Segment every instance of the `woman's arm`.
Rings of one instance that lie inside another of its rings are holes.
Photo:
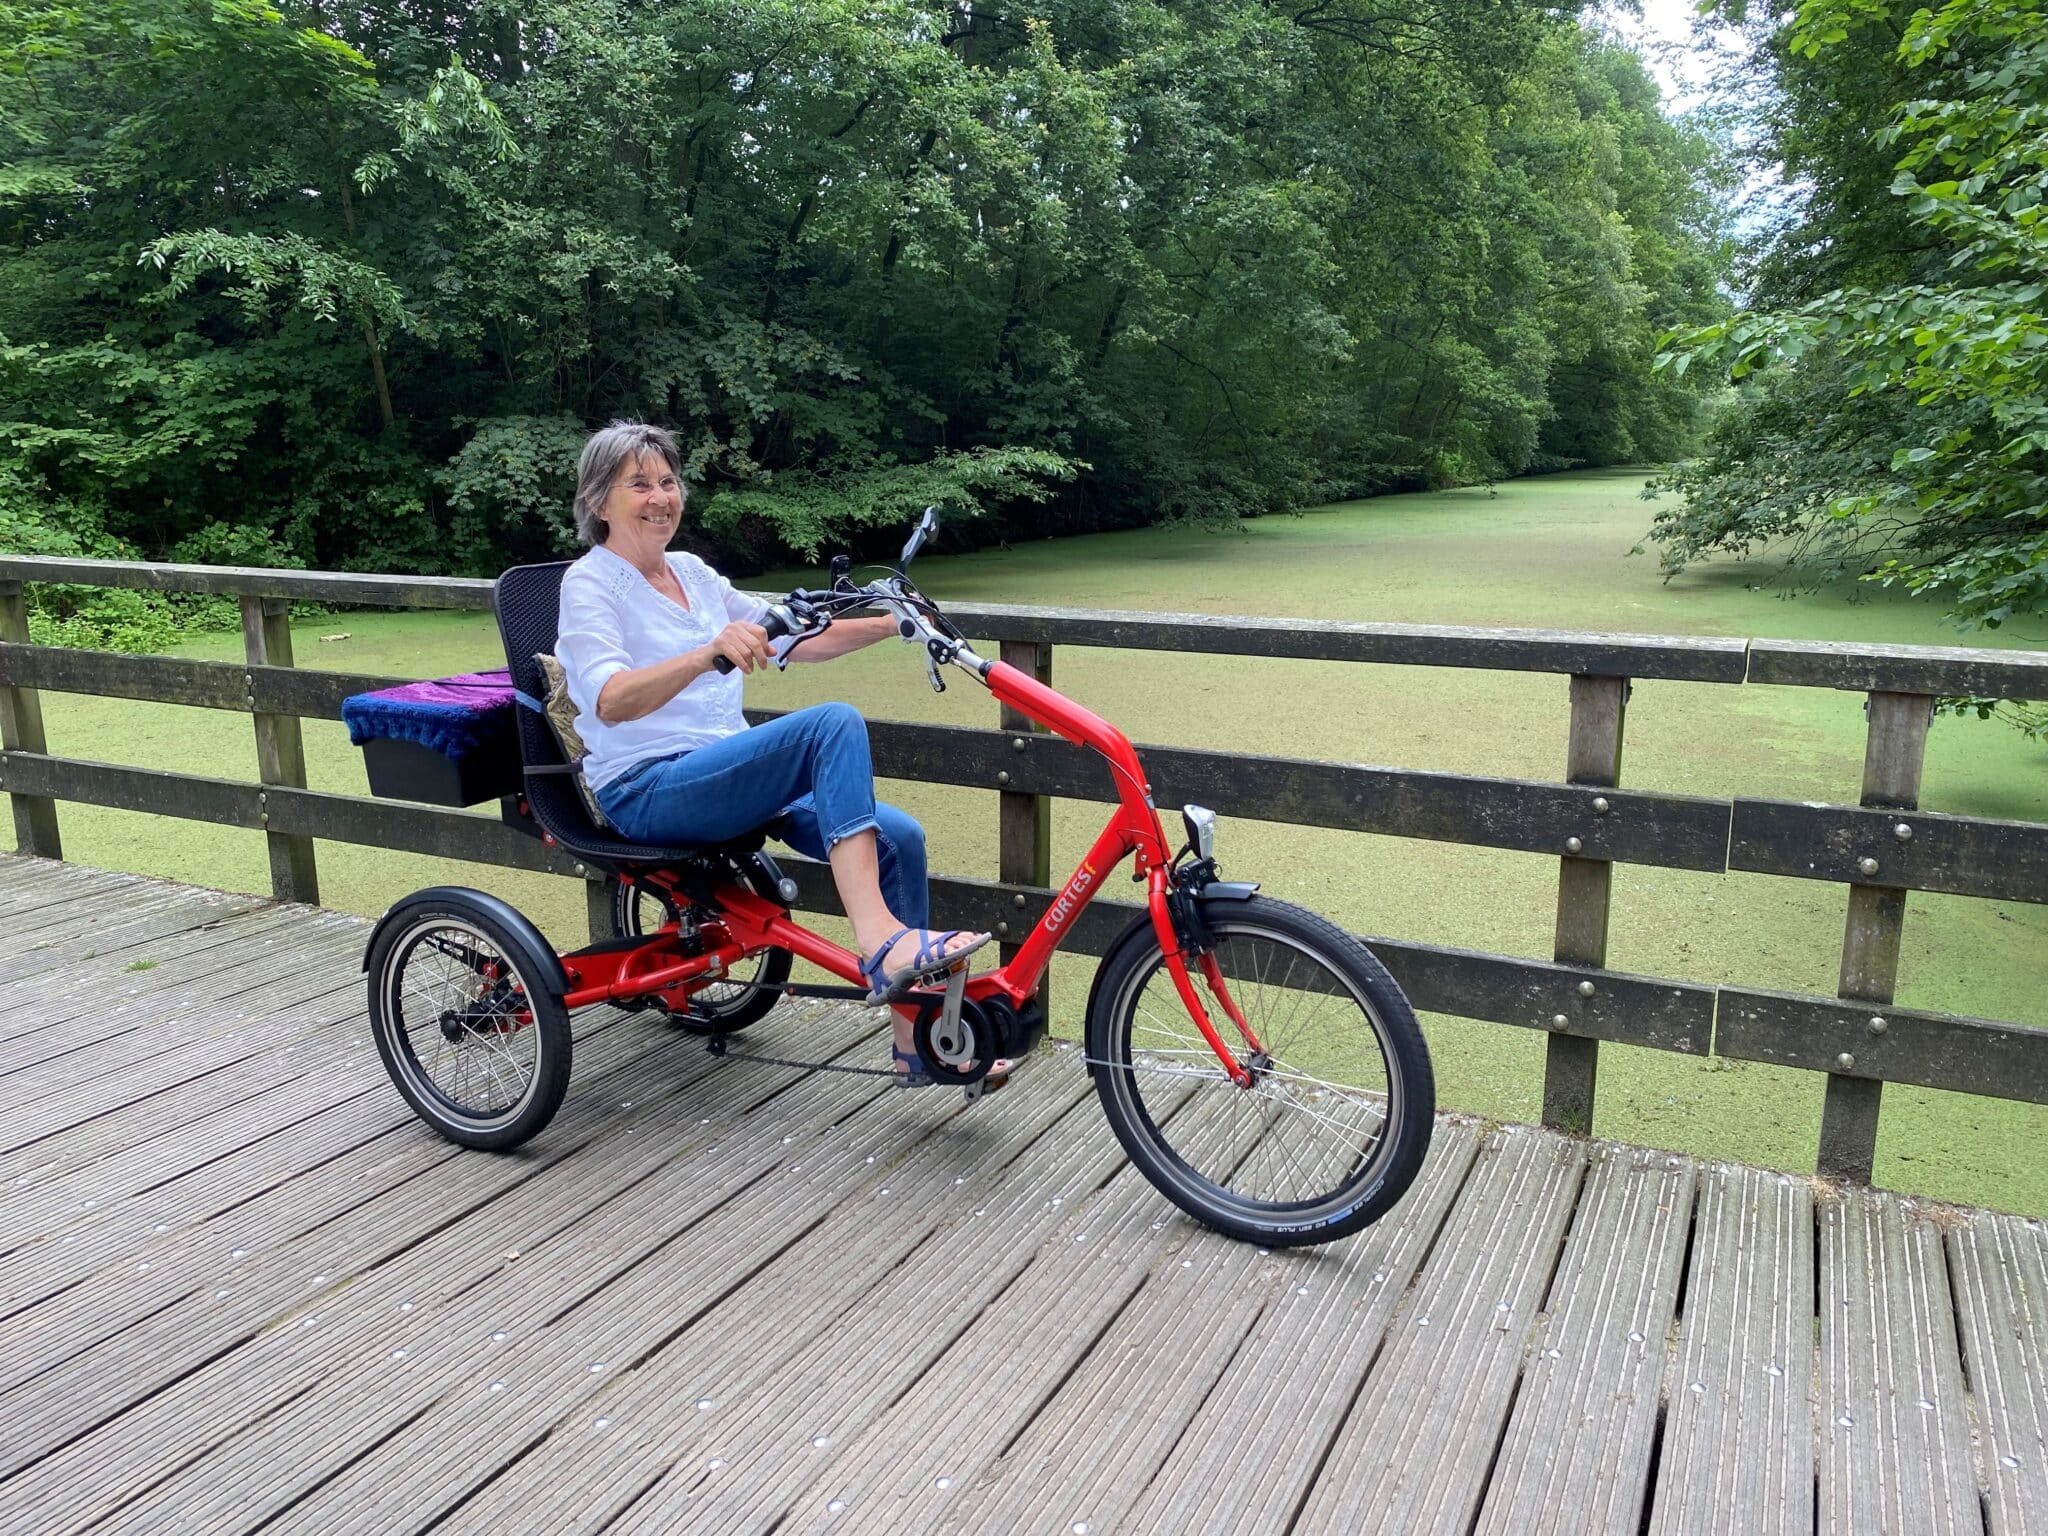
[[[789,658],[794,662],[822,662],[847,654],[897,634],[896,621],[889,616],[881,615],[864,618],[835,620],[824,632],[805,641]]]
[[[751,673],[756,667],[766,665],[770,657],[767,633],[760,625],[741,620],[731,622],[708,644],[645,666],[616,671],[603,684],[595,703],[599,720],[610,726],[645,717],[667,704],[695,680],[713,669],[716,656],[725,655],[741,673]]]

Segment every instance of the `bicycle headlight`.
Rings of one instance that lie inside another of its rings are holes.
[[[1184,806],[1182,812],[1189,843],[1197,860],[1208,860],[1213,857],[1216,816],[1214,812],[1202,806],[1190,804]]]

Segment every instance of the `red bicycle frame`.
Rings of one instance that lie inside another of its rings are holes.
[[[1110,767],[1119,802],[1099,836],[1009,963],[969,978],[965,995],[978,1000],[1000,995],[1020,1009],[1033,996],[1052,954],[1072,922],[1126,858],[1135,856],[1135,878],[1146,882],[1148,914],[1175,988],[1200,1032],[1236,1083],[1249,1086],[1251,1076],[1212,1019],[1191,975],[1169,903],[1172,855],[1136,751],[1124,733],[1016,667],[999,661],[985,664],[979,674],[996,698],[1069,740],[1098,752]],[[852,984],[863,984],[858,955],[794,922],[785,909],[735,883],[716,893],[724,939],[707,944],[696,955],[685,955],[672,934],[650,935],[640,943],[599,945],[562,958],[571,984],[562,1001],[570,1008],[667,992],[720,977],[748,955],[765,948],[781,948]],[[1253,1053],[1261,1047],[1229,994],[1213,954],[1202,954],[1197,967],[1236,1033]],[[664,882],[659,874],[645,877],[659,888]]]

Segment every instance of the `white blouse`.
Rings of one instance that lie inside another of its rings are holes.
[[[561,585],[556,654],[565,671],[569,693],[579,712],[576,727],[588,751],[582,770],[593,789],[615,779],[641,761],[703,746],[748,728],[742,710],[743,674],[706,671],[667,703],[639,719],[608,725],[598,719],[596,701],[607,680],[621,671],[640,668],[707,644],[731,621],[761,622],[769,604],[740,590],[694,555],[671,550],[666,557],[689,602],[686,609],[655,589],[628,560],[598,545],[571,565]]]

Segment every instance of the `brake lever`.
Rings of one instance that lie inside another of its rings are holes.
[[[777,669],[786,671],[790,658],[795,650],[810,639],[822,634],[830,625],[831,621],[829,617],[825,617],[817,623],[815,628],[808,629],[789,643],[774,659]]]

